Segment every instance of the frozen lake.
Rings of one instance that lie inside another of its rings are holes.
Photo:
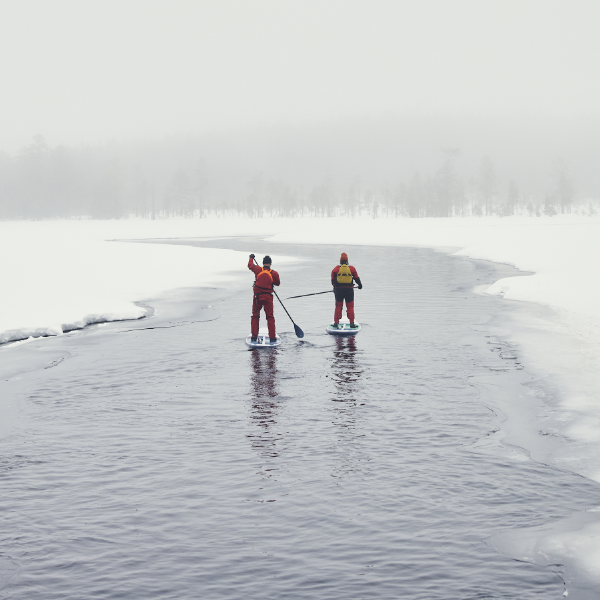
[[[496,266],[421,249],[385,247],[344,247],[366,287],[356,293],[356,314],[364,329],[356,339],[335,339],[324,332],[334,313],[330,294],[286,301],[286,306],[307,336],[298,341],[283,310],[276,304],[277,329],[284,341],[278,350],[250,351],[243,345],[250,323],[252,274],[224,289],[186,289],[149,301],[157,316],[137,322],[115,323],[1,350],[2,408],[6,418],[0,442],[1,595],[6,598],[32,600],[99,598],[154,599],[327,599],[400,598],[413,600],[562,598],[564,589],[559,566],[546,568],[505,558],[484,542],[495,531],[545,523],[597,505],[598,484],[528,459],[524,452],[487,442],[500,422],[469,378],[493,373],[500,387],[521,372],[518,356],[499,352],[481,324],[510,307],[497,298],[473,294],[473,286],[498,279]],[[280,297],[329,289],[329,273],[340,253],[335,247],[280,245],[242,239],[169,241],[271,254],[282,279]],[[297,264],[278,267],[278,255],[301,258]]]

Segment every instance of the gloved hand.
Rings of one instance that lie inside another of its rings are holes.
[[[361,282],[359,285],[358,283],[358,288],[359,290],[362,289],[363,286]]]
[[[252,260],[253,258],[254,260],[255,256],[254,254],[250,254],[249,256]]]

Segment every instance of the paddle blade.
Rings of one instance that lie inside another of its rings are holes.
[[[294,323],[295,332],[298,338],[302,338],[304,337],[304,333],[300,327]]]

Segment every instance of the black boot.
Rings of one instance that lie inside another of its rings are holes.
[[[277,342],[277,338],[275,337],[270,337],[270,343],[272,343],[272,344]]]
[[[256,343],[257,341],[257,336],[251,336],[251,341],[252,343]]]

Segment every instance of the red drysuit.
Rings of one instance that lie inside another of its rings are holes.
[[[358,282],[359,288],[363,288],[356,270],[353,266],[348,265],[352,275],[353,281],[349,283],[337,283],[337,275],[341,265],[337,265],[332,271],[331,276],[331,282],[334,287],[335,299],[336,302],[334,314],[334,323],[338,324],[342,314],[344,300],[346,304],[347,315],[350,323],[354,323],[355,318],[354,307],[354,281]]]
[[[279,274],[273,270],[266,270],[255,264],[251,257],[248,264],[248,268],[257,276],[253,287],[254,293],[253,307],[251,321],[251,334],[254,338],[258,335],[259,327],[259,321],[261,308],[264,308],[267,320],[269,337],[274,338],[276,337],[275,321],[273,311],[273,296],[272,294],[273,286],[280,286],[280,281]]]

